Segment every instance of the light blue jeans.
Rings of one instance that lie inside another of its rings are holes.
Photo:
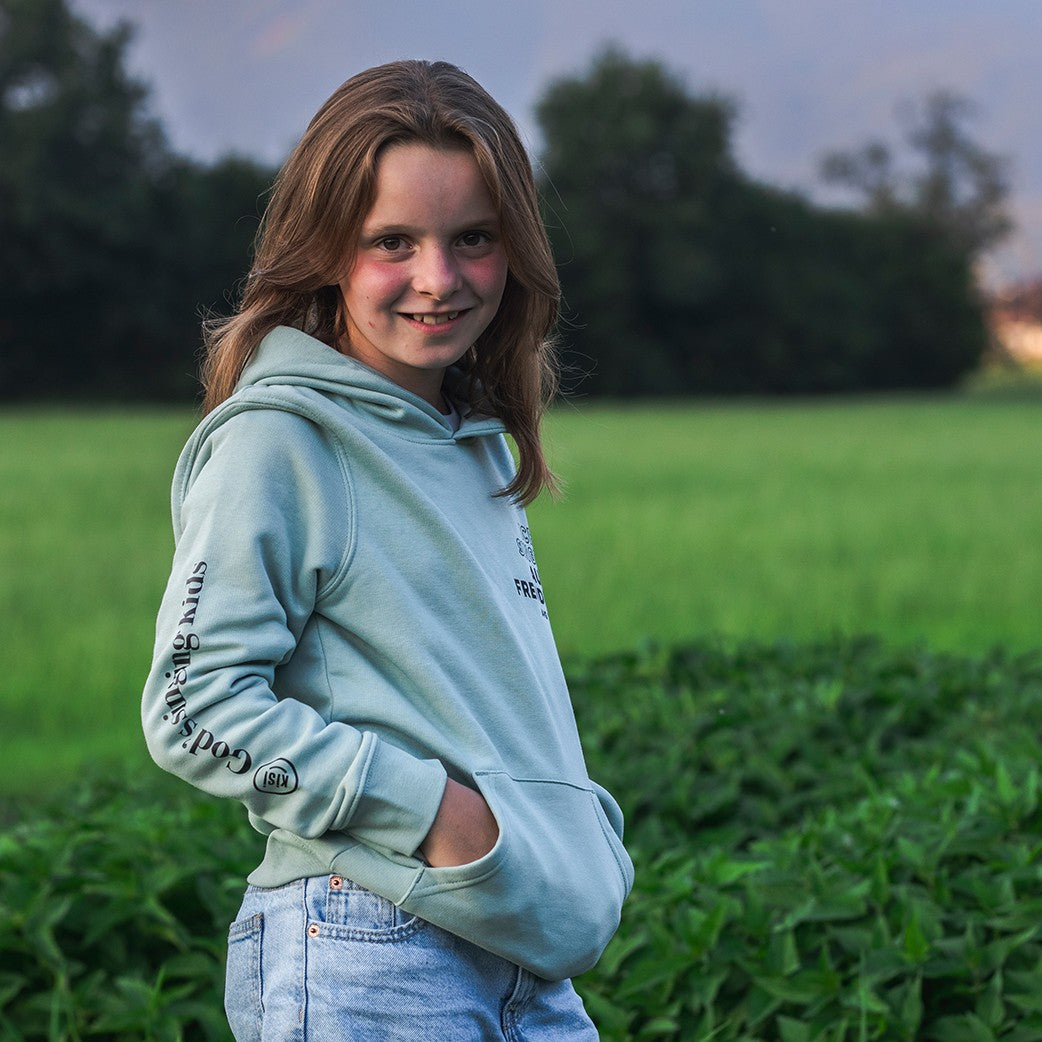
[[[511,1042],[595,1042],[599,1037],[570,981],[550,983],[419,918],[410,916],[388,901],[337,875],[303,879],[274,889],[248,888],[240,911],[229,932],[225,1008],[236,1042],[479,1042],[505,1039]]]

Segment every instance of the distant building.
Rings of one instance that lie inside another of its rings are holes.
[[[1018,363],[1033,366],[1042,366],[1042,276],[1035,280],[998,293],[992,300],[989,310],[989,324],[996,349]]]

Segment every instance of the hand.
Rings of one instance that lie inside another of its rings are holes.
[[[447,867],[465,864],[478,860],[493,848],[499,836],[498,825],[483,797],[476,791],[449,778],[434,822],[418,851],[432,867]]]

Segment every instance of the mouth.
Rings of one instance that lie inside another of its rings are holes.
[[[454,321],[463,313],[465,309],[460,309],[451,311],[439,313],[404,313],[405,317],[417,323],[427,326],[444,326]]]

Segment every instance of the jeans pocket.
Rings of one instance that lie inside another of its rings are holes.
[[[382,942],[404,940],[414,934],[426,923],[415,915],[405,912],[389,900],[338,874],[308,880],[309,887],[313,884],[324,889],[324,900],[309,901],[310,912],[308,928],[308,937],[359,941]]]
[[[260,1042],[263,1018],[261,957],[264,917],[260,912],[232,924],[229,930],[225,994],[225,1012],[236,1042]]]

